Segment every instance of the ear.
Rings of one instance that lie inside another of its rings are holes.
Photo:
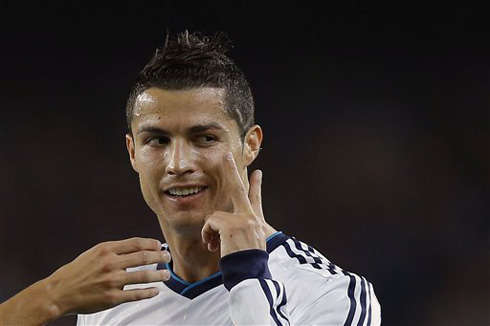
[[[135,148],[134,139],[132,135],[130,134],[126,134],[125,139],[126,137],[126,146],[129,156],[131,164],[133,168],[137,173],[138,171],[137,164],[135,158]]]
[[[258,125],[253,125],[248,131],[246,135],[244,140],[243,161],[245,166],[249,166],[255,160],[259,153],[263,137],[263,133],[261,127]]]

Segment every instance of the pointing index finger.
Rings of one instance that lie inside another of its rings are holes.
[[[231,197],[233,204],[234,208],[234,212],[253,212],[253,211],[247,192],[247,190],[242,180],[236,164],[236,162],[231,152],[227,152],[224,156],[225,178],[226,189],[229,193]]]
[[[249,196],[250,201],[251,205],[254,210],[255,214],[263,219],[264,217],[262,207],[261,187],[262,185],[262,170],[255,170],[251,175],[250,179]]]

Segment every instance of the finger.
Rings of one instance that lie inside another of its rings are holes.
[[[218,233],[217,233],[210,235],[208,242],[206,243],[207,245],[207,249],[212,252],[213,252],[217,251],[220,247],[220,237]]]
[[[213,252],[219,249],[220,244],[219,225],[216,217],[211,216],[207,218],[206,222],[201,231],[202,238],[203,242],[207,245],[209,251]]]
[[[222,227],[223,223],[229,222],[228,219],[223,217],[220,212],[215,212],[208,216],[201,231],[202,240],[207,246],[209,251],[215,251],[219,249],[221,244],[220,241],[221,237],[219,231]]]
[[[249,199],[252,207],[256,215],[263,218],[262,202],[261,194],[262,178],[262,170],[255,170],[252,174],[250,180]]]
[[[117,241],[112,241],[107,243],[109,247],[117,254],[125,254],[143,250],[160,251],[161,249],[161,242],[155,239],[135,237],[133,238]]]
[[[171,259],[170,253],[167,251],[149,251],[145,250],[141,251],[135,252],[121,256],[120,266],[118,267],[122,268],[135,267],[144,265],[148,265],[156,263],[168,263]]]
[[[159,289],[155,287],[150,287],[152,288],[140,289],[134,289],[121,291],[118,295],[118,302],[121,303],[141,300],[153,297],[159,294]]]
[[[246,188],[242,180],[232,153],[230,152],[225,154],[223,167],[225,171],[224,172],[225,186],[231,197],[233,204],[235,213],[240,212],[253,212],[248,196]]]
[[[170,277],[170,272],[165,269],[160,270],[145,270],[130,272],[122,272],[125,273],[122,279],[123,285],[136,284],[142,284],[147,283],[167,281]]]

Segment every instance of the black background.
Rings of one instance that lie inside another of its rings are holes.
[[[483,3],[441,1],[384,3],[341,1],[254,2],[212,1],[141,1],[129,3],[70,2],[6,2],[2,11],[0,150],[1,301],[55,270],[98,242],[137,236],[162,238],[157,219],[145,204],[140,193],[137,175],[131,170],[124,143],[125,125],[124,106],[132,80],[170,31],[173,35],[186,29],[208,33],[226,31],[235,44],[230,54],[249,77],[256,102],[256,119],[266,132],[262,152],[255,164],[264,171],[263,201],[266,218],[272,225],[313,245],[339,266],[367,277],[373,283],[382,308],[383,325],[488,325],[490,301],[488,204],[489,194],[489,59],[488,6]],[[74,325],[74,315],[59,320],[52,325]]]

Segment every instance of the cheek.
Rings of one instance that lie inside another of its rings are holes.
[[[199,162],[199,164],[204,174],[212,176],[216,174],[216,170],[219,165],[220,157],[224,156],[224,150],[218,147],[214,147],[203,150],[194,151],[193,156],[195,162]]]
[[[135,156],[138,166],[139,181],[141,192],[145,201],[150,208],[157,214],[160,212],[161,208],[159,204],[159,181],[161,178],[161,159],[147,151],[142,150],[136,151]]]
[[[144,180],[146,184],[147,183],[151,182],[150,177],[160,174],[163,170],[165,158],[164,155],[156,155],[152,151],[143,149],[135,152],[135,160],[138,167],[138,171],[140,175],[140,179]]]

